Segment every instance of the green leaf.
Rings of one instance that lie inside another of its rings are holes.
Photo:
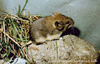
[[[55,42],[56,44],[56,48],[57,58],[58,60],[58,51],[57,40]]]
[[[17,25],[14,24],[13,19],[12,20],[11,18],[12,22],[14,28],[21,40],[23,43],[23,39],[19,33],[16,27]]]
[[[21,7],[19,3],[18,10],[18,14],[17,12],[18,15],[22,13],[20,13],[21,11]]]
[[[28,2],[28,0],[26,0],[25,4],[22,10],[21,11],[21,15],[24,10]]]

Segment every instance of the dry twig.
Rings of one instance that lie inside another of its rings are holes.
[[[20,47],[22,47],[17,43],[19,42],[17,42],[6,33],[0,30],[0,31],[4,33],[4,35],[5,35],[10,39],[17,45]]]

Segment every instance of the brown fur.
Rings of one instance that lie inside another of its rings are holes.
[[[62,33],[63,32],[67,29],[65,28],[70,28],[74,23],[74,21],[69,17],[63,15],[57,12],[54,12],[52,16],[48,16],[43,18],[41,18],[32,23],[30,29],[31,36],[32,40],[36,42],[36,43],[40,43],[41,42],[42,43],[46,41],[47,40],[58,39],[59,39],[59,38]],[[41,39],[43,40],[44,38],[44,41],[38,40]],[[50,36],[50,39],[49,38]]]

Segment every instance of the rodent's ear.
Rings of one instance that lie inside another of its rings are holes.
[[[52,17],[53,16],[60,14],[59,12],[53,12],[53,13]]]
[[[63,21],[58,22],[60,21],[56,21],[55,24],[55,28],[61,31],[62,30],[64,29],[64,25]]]

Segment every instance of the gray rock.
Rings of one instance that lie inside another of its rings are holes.
[[[81,39],[80,38],[73,35],[67,35],[65,36],[61,39],[59,40],[49,41],[43,44],[39,45],[37,45],[33,44],[28,47],[28,55],[27,55],[30,59],[32,61],[34,60],[36,64],[95,64],[95,61],[96,63],[99,56],[99,52],[94,46],[87,42]]]

